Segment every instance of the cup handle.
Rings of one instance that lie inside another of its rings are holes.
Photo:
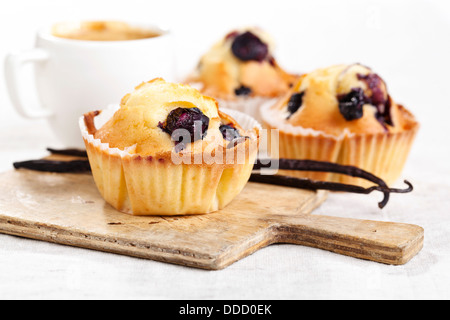
[[[26,118],[32,119],[43,118],[47,118],[53,114],[51,111],[41,106],[38,108],[27,108],[23,103],[21,97],[20,85],[22,79],[21,74],[21,70],[24,65],[28,63],[41,63],[47,61],[49,57],[48,53],[42,49],[37,48],[26,51],[7,55],[5,59],[4,71],[5,73],[6,87],[13,105],[20,115]]]

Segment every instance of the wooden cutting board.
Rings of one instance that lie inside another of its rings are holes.
[[[419,226],[407,224],[361,220],[317,215],[310,213],[326,199],[326,193],[249,182],[244,190],[230,205],[220,212],[203,215],[176,217],[135,217],[117,211],[104,202],[97,190],[91,174],[65,174],[43,173],[25,170],[18,170],[0,174],[0,232],[23,237],[166,262],[205,269],[221,269],[265,246],[275,243],[289,243],[310,246],[354,257],[395,265],[404,264],[421,250],[425,231]]]

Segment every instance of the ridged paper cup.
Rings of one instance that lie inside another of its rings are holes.
[[[393,133],[356,135],[347,137],[343,139],[339,154],[336,163],[355,166],[371,173],[381,178],[389,185],[394,184],[400,177],[416,136],[419,129],[419,125],[414,119],[411,113],[401,106],[399,106],[403,116],[409,119],[409,123],[408,127],[401,131]],[[365,180],[342,175],[334,174],[332,178],[335,182],[360,185],[366,187],[372,185]]]
[[[254,119],[262,125],[262,121],[261,110],[266,106],[271,106],[276,102],[282,97],[284,97],[284,95],[277,97],[253,96],[234,96],[229,98],[221,97],[211,94],[206,93],[204,94],[209,95],[215,99],[218,103],[219,109],[223,109],[232,110],[238,111],[248,115]],[[202,92],[204,86],[201,82],[193,81],[188,78],[185,82],[192,86]]]
[[[258,122],[249,116],[229,109],[229,114],[251,137],[235,147],[236,151],[233,162],[225,161],[219,163],[202,161],[198,163],[174,163],[170,155],[166,155],[155,157],[144,157],[134,153],[133,145],[125,150],[110,148],[108,143],[103,143],[90,132],[86,123],[86,116],[80,117],[79,124],[86,147],[94,179],[98,189],[105,201],[118,210],[133,215],[174,215],[203,214],[220,210],[230,203],[242,190],[249,179],[257,154],[259,135],[261,128]],[[98,113],[91,114],[96,128],[100,128],[114,113],[117,107],[113,107]],[[245,160],[238,163],[237,158]]]
[[[371,173],[382,179],[388,184],[394,183],[400,176],[418,130],[419,125],[408,111],[400,106],[401,113],[409,119],[410,125],[404,130],[394,133],[370,134],[353,134],[346,132],[337,137],[318,131],[275,121],[273,111],[266,107],[262,110],[263,127],[278,130],[279,134],[277,140],[269,139],[269,149],[272,157],[291,159],[323,161],[354,166]],[[366,187],[374,184],[362,179],[339,174],[316,172],[279,170],[278,174],[283,175],[314,180],[338,182]]]

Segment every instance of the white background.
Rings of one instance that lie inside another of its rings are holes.
[[[417,189],[412,194],[395,196],[385,210],[379,211],[376,206],[377,196],[333,195],[316,213],[356,218],[413,223],[425,228],[425,246],[421,253],[405,266],[387,266],[351,258],[315,249],[290,245],[277,245],[266,248],[221,271],[209,272],[155,262],[0,235],[0,298],[136,298],[169,299],[175,298],[222,299],[293,299],[368,298],[385,299],[450,298],[450,209],[449,127],[450,123],[450,8],[449,1],[386,0],[368,1],[299,1],[277,0],[241,1],[167,0],[163,1],[43,0],[2,0],[0,4],[0,59],[9,52],[33,47],[36,28],[56,21],[86,19],[118,19],[162,24],[172,29],[177,39],[178,76],[182,77],[194,67],[200,55],[214,42],[235,27],[258,25],[273,35],[277,45],[276,58],[283,67],[294,72],[304,72],[331,64],[359,62],[371,67],[384,78],[394,99],[406,105],[418,118],[422,127],[404,172],[404,177],[412,181]],[[45,147],[59,145],[43,121],[22,119],[14,111],[6,94],[3,77],[0,77],[0,171],[9,170],[12,162],[45,155]]]

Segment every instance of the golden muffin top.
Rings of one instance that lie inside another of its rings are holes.
[[[306,128],[336,136],[346,134],[396,132],[403,130],[415,122],[411,114],[407,113],[405,109],[395,103],[388,93],[387,87],[383,79],[369,68],[359,64],[338,65],[316,70],[301,77],[289,93],[267,112],[265,119],[276,118],[272,123],[276,122],[280,125],[286,124],[296,127]]]
[[[132,147],[134,153],[144,156],[156,156],[170,152],[203,152],[205,148],[214,149],[220,147],[227,148],[229,144],[238,142],[239,138],[244,138],[244,132],[234,119],[218,111],[217,102],[213,99],[203,95],[197,90],[187,85],[170,83],[159,78],[137,86],[135,91],[127,95],[122,99],[120,107],[109,121],[98,130],[93,133],[95,139],[100,139],[102,143],[108,143],[111,148],[117,148],[121,150],[128,150]]]
[[[240,96],[251,96],[274,97],[279,96],[287,92],[297,77],[284,71],[277,63],[273,55],[273,42],[269,35],[258,28],[248,28],[232,31],[214,45],[200,60],[196,70],[189,81],[198,82],[203,86],[202,92],[217,98],[228,99],[234,99]]]

